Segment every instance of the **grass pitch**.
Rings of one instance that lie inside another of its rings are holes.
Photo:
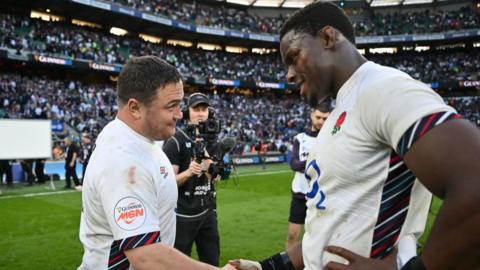
[[[0,270],[7,269],[75,269],[80,264],[83,253],[83,249],[78,237],[81,203],[81,193],[58,189],[54,191],[46,189],[46,185],[31,187],[16,187],[12,189],[3,189],[0,198],[0,226],[2,230],[0,240]],[[217,187],[219,228],[221,239],[221,265],[225,264],[229,259],[238,258],[261,259],[283,250],[287,231],[291,182],[293,174],[286,164],[269,165],[265,171],[260,167],[240,167],[237,183],[233,179],[220,183]],[[431,220],[442,202],[435,200],[431,212]],[[58,187],[63,187],[64,181],[54,183]]]

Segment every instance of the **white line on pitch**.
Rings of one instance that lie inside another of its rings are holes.
[[[70,193],[77,192],[74,190],[68,190],[66,191],[49,192],[37,193],[32,193],[17,195],[0,196],[0,199],[21,198],[24,197],[36,197],[41,196],[54,195]],[[256,172],[252,173],[238,174],[238,177],[244,177],[262,175],[271,175],[292,172],[291,170],[281,170],[279,171],[269,171],[263,172],[265,171]]]
[[[280,170],[278,171],[265,171],[256,172],[252,173],[238,174],[239,177],[249,176],[264,175],[268,175],[279,174],[283,173],[292,172],[291,170]]]
[[[23,197],[33,197],[51,195],[62,194],[76,192],[75,190],[69,190],[65,191],[49,192],[35,193],[31,193],[18,195],[0,196],[0,199],[20,198]]]

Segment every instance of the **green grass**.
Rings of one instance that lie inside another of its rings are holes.
[[[57,192],[41,186],[28,187],[18,186],[12,189],[3,189],[0,198],[0,226],[2,230],[0,240],[0,270],[7,269],[74,269],[80,264],[83,253],[83,249],[78,237],[78,232],[81,204],[81,194],[76,192],[34,197],[11,197],[29,193]],[[217,184],[219,227],[221,238],[221,265],[225,264],[229,259],[238,258],[260,259],[277,252],[283,250],[286,236],[290,198],[290,187],[293,174],[285,164],[278,165],[268,165],[265,171],[260,167],[240,167],[238,172],[239,176],[237,183],[231,180]],[[437,213],[440,202],[435,201],[432,213]],[[63,187],[63,182],[55,182],[56,186]]]
[[[53,190],[50,185],[49,181],[44,184],[40,185],[36,184],[32,186],[28,186],[22,183],[23,184],[16,184],[12,187],[8,187],[2,186],[0,187],[1,193],[0,198],[8,196],[11,196],[27,194],[32,194],[50,192],[61,191],[65,185],[65,181],[53,181],[54,187],[55,185],[56,190]]]
[[[434,197],[432,201],[432,203],[428,216],[425,232],[419,240],[419,243],[423,245],[424,245],[428,236],[436,216],[442,204],[442,202],[439,198],[435,197]]]
[[[2,236],[0,240],[0,269],[74,269],[81,259],[82,247],[78,239],[78,231],[80,215],[81,199],[80,193],[69,193],[52,196],[42,196],[38,197],[5,199],[0,201],[1,209],[0,229],[2,227]]]

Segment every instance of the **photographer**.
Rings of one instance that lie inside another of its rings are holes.
[[[213,111],[209,111],[209,99],[204,93],[195,93],[189,96],[187,103],[188,107],[184,112],[185,127],[177,130],[174,136],[165,142],[163,149],[173,166],[178,187],[177,224],[175,247],[190,257],[193,243],[195,242],[200,261],[216,266],[219,262],[219,237],[217,221],[215,192],[213,183],[218,177],[213,178],[209,172],[214,168],[211,154],[218,153],[219,146],[216,136],[219,132],[219,123],[213,119]]]

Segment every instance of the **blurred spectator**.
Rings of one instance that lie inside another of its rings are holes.
[[[27,185],[32,186],[34,181],[35,177],[33,173],[33,160],[27,159],[23,160],[20,160],[20,163],[22,168],[24,172],[27,176]]]
[[[10,160],[0,160],[0,184],[4,185],[3,184],[3,179],[5,174],[6,182],[7,186],[10,187],[11,187],[13,183],[12,172],[12,167],[10,163]]]
[[[44,159],[35,159],[35,174],[37,179],[37,183],[39,184],[43,184],[45,183],[45,179],[44,168],[46,160]]]
[[[67,147],[66,153],[65,164],[65,170],[66,184],[65,189],[70,189],[71,187],[71,179],[73,176],[73,182],[74,180],[75,187],[80,186],[80,184],[76,171],[76,161],[78,157],[78,149],[75,143],[73,143],[71,139],[67,137],[67,138],[64,139],[65,146]]]
[[[82,183],[85,178],[85,173],[89,160],[94,148],[91,137],[88,133],[84,133],[83,135],[82,133],[82,149],[81,153],[80,162],[83,166],[82,177]]]
[[[52,152],[52,156],[54,160],[60,160],[64,158],[64,153],[62,147],[57,143],[55,143]]]

